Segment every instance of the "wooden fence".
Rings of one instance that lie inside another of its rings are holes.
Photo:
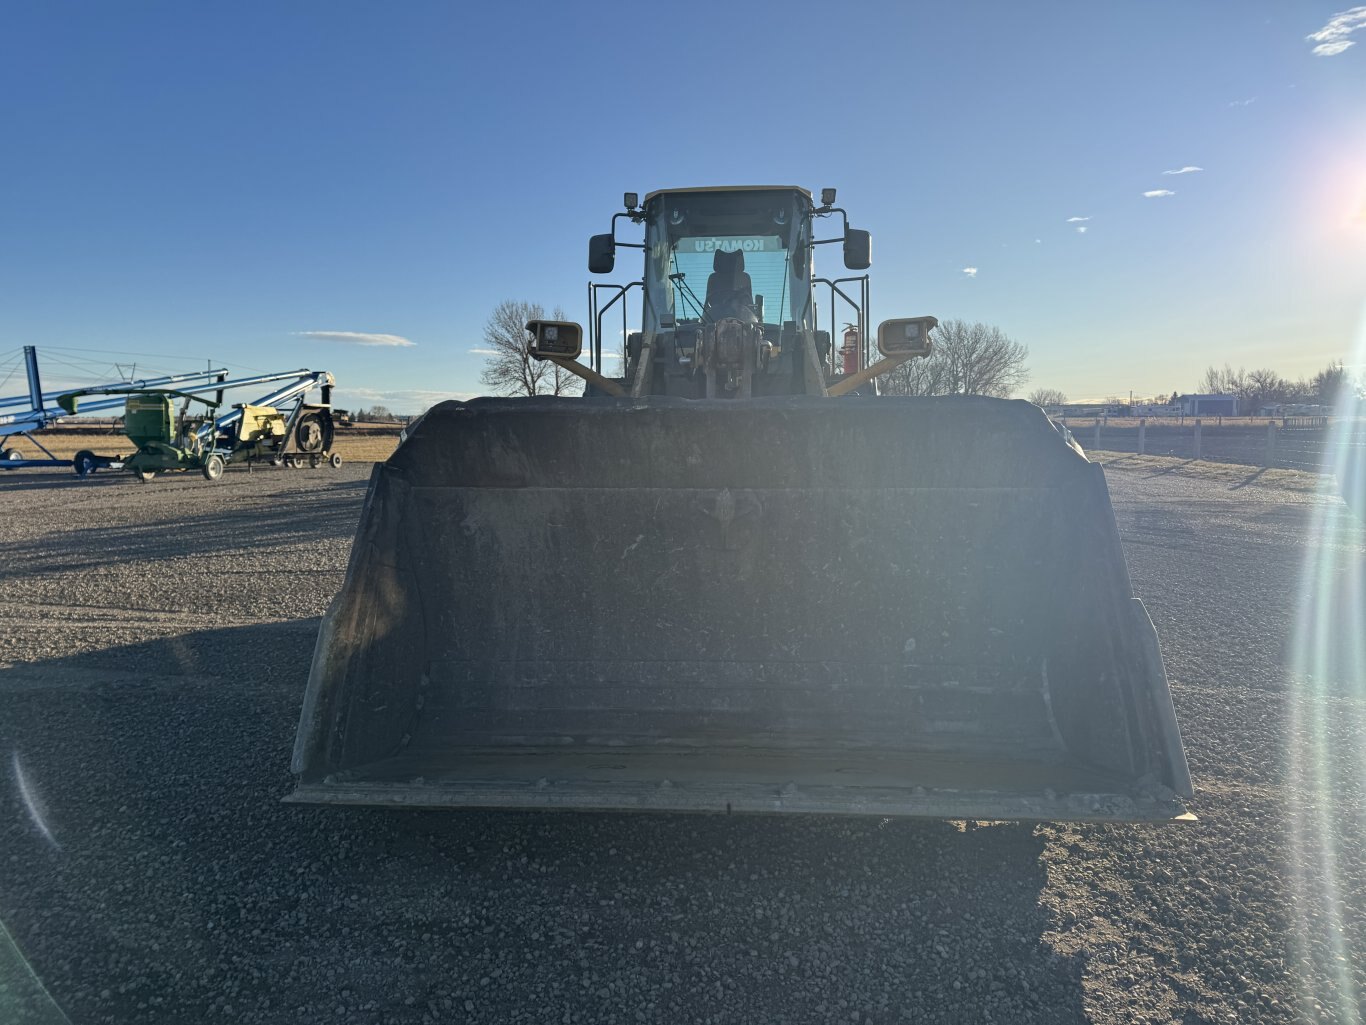
[[[1224,462],[1256,466],[1323,472],[1330,470],[1339,453],[1333,449],[1341,445],[1350,458],[1366,461],[1366,420],[1330,421],[1326,418],[1306,417],[1231,425],[1218,423],[1216,419],[1188,418],[1182,424],[1169,419],[1110,422],[1099,420],[1088,426],[1068,425],[1083,448]]]

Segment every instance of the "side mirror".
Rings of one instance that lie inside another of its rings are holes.
[[[849,228],[846,232],[843,244],[844,263],[847,268],[853,270],[864,270],[869,268],[871,263],[871,236],[868,231]]]
[[[570,322],[533,320],[526,324],[526,329],[531,336],[527,342],[527,352],[532,358],[541,359],[552,357],[563,359],[577,359],[582,350],[582,328],[578,323]]]
[[[616,246],[614,236],[609,233],[596,235],[590,237],[589,248],[588,266],[591,273],[598,274],[610,273],[614,269],[615,253]]]
[[[935,317],[926,316],[925,317],[893,319],[882,322],[878,328],[878,350],[885,356],[928,356],[933,347],[929,335],[938,322]]]

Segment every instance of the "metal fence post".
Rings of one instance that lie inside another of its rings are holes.
[[[1098,450],[1100,449],[1102,424],[1101,419],[1098,417],[1095,422],[1094,429],[1094,440],[1093,449]]]
[[[1137,454],[1141,455],[1145,454],[1145,444],[1146,418],[1140,418],[1138,431]]]
[[[1194,420],[1194,459],[1199,460],[1202,454],[1202,421],[1199,417]]]
[[[1264,464],[1267,468],[1275,467],[1276,459],[1277,425],[1274,420],[1269,420],[1267,426],[1267,433],[1266,448]]]

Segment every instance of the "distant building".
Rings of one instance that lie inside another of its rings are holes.
[[[1176,403],[1181,413],[1187,416],[1238,416],[1238,401],[1235,395],[1203,394],[1189,394],[1179,396]]]
[[[1183,411],[1180,405],[1168,403],[1137,403],[1133,408],[1132,416],[1157,418],[1164,417],[1173,417],[1180,416]]]

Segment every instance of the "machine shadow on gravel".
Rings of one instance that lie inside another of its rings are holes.
[[[590,1017],[631,1016],[641,986],[676,992],[687,1020],[754,1007],[753,1020],[850,1020],[851,1014],[947,1021],[1014,1020],[1082,1022],[1081,959],[1058,955],[1044,936],[1056,926],[1039,900],[1047,881],[1043,836],[1031,826],[853,818],[507,812],[432,812],[288,805],[290,751],[317,620],[203,631],[14,667],[0,697],[0,756],[22,760],[26,794],[8,774],[0,793],[10,858],[0,872],[0,915],[58,1003],[76,1020],[118,1020],[154,993],[166,1001],[148,1020],[203,1020],[232,980],[282,1007],[311,1009],[288,1020],[323,1020],[337,1006],[336,980],[294,967],[389,963],[395,951],[416,944],[424,956],[352,988],[382,1003],[389,1021],[421,1021],[430,1001],[498,1000],[494,1021],[522,1012],[540,1021],[547,987],[560,986]],[[482,984],[495,966],[519,965],[494,998]],[[612,997],[598,999],[579,984],[585,975],[602,979]],[[52,839],[32,824],[36,799]]]
[[[350,543],[355,531],[359,500],[368,480],[331,480],[318,487],[333,496],[344,496],[344,500],[312,501],[307,515],[300,514],[298,504],[285,501],[267,507],[258,502],[233,505],[230,482],[223,489],[224,502],[209,514],[187,515],[184,509],[165,510],[149,503],[147,520],[67,530],[58,537],[40,536],[30,540],[6,542],[5,550],[17,565],[22,560],[28,573],[95,566],[113,561],[143,558],[161,560],[238,550],[247,545],[255,548],[308,544]],[[144,490],[157,485],[140,485],[130,477],[130,486]],[[213,487],[200,480],[198,486]]]
[[[166,473],[147,483],[140,482],[132,473],[119,470],[104,470],[80,478],[70,468],[50,470],[0,470],[0,493],[7,491],[66,490],[76,493],[87,490],[126,487],[135,493],[150,494],[159,489],[178,487],[210,487],[225,491],[240,482],[265,481],[282,484],[307,482],[311,485],[330,488],[366,488],[369,479],[336,481],[331,468],[306,469],[275,468],[267,465],[251,469],[241,466],[229,467],[222,479],[212,483],[207,482],[197,473]]]

